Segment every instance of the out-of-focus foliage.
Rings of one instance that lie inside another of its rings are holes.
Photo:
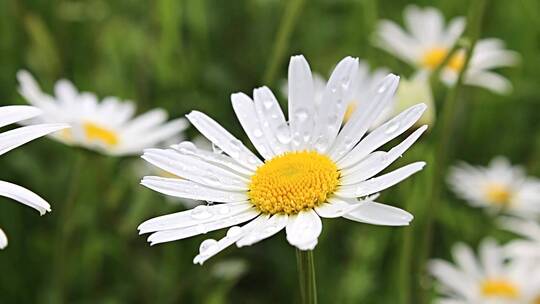
[[[232,112],[228,96],[235,91],[250,93],[255,86],[268,85],[278,93],[280,78],[286,78],[287,57],[294,54],[304,53],[315,71],[325,74],[346,54],[366,59],[374,66],[385,66],[395,73],[409,77],[412,72],[405,64],[371,45],[373,26],[380,17],[402,22],[401,14],[408,1],[359,0],[355,1],[304,1],[292,25],[293,30],[285,45],[283,60],[277,62],[279,78],[263,84],[264,75],[270,67],[277,34],[286,11],[291,9],[293,1],[255,0],[238,1],[176,0],[137,1],[39,1],[1,0],[0,5],[0,105],[24,103],[17,93],[16,71],[23,68],[31,70],[49,92],[57,78],[69,78],[82,89],[96,92],[100,96],[114,95],[135,100],[141,111],[162,106],[175,118],[195,109],[208,113],[239,137],[246,138]],[[227,250],[201,267],[191,263],[203,236],[150,248],[135,228],[145,218],[181,210],[182,206],[169,204],[163,196],[139,186],[136,164],[140,159],[115,159],[67,147],[47,139],[42,139],[2,156],[0,178],[31,188],[52,203],[53,212],[41,218],[28,208],[24,208],[0,198],[0,221],[11,237],[9,247],[0,253],[0,303],[55,303],[62,297],[69,303],[287,303],[299,301],[294,249],[286,243],[284,233],[251,247]],[[409,228],[378,227],[343,221],[327,221],[315,252],[320,303],[417,303],[419,290],[431,288],[432,282],[418,263],[426,219],[425,197],[430,185],[433,137],[429,132],[396,166],[416,160],[426,160],[429,164],[425,170],[384,194],[384,199],[412,212],[416,219]],[[500,71],[514,83],[514,92],[508,96],[498,96],[478,88],[467,88],[461,98],[466,99],[459,111],[452,158],[484,164],[494,155],[505,154],[515,163],[522,163],[531,175],[540,175],[540,4],[537,0],[489,1],[483,24],[482,37],[499,37],[522,55],[522,65]],[[504,240],[509,234],[497,231],[491,219],[446,192],[433,229],[432,255],[447,258],[452,245],[458,240],[474,245],[488,233]],[[432,5],[442,10],[447,17],[467,14],[470,0],[416,1],[417,5]],[[57,237],[65,225],[72,229],[71,238],[61,245]],[[434,92],[439,111],[446,91],[442,86]],[[67,214],[61,210],[71,201],[75,202]],[[66,255],[58,256],[58,246],[65,246]],[[191,128],[187,136],[192,137],[197,133]]]

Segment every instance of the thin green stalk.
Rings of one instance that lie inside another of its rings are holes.
[[[440,74],[443,68],[446,67],[449,62],[456,52],[464,47],[462,39],[458,39],[456,42],[448,52],[442,62],[437,65],[435,69],[431,72],[429,79],[429,82],[432,88],[435,88],[438,84],[438,79],[440,78]]]
[[[74,227],[75,221],[73,216],[73,212],[79,191],[81,177],[86,159],[85,151],[77,149],[70,177],[69,185],[67,189],[66,200],[59,211],[58,225],[56,237],[55,255],[53,262],[53,285],[51,302],[56,303],[64,303],[64,294],[66,265],[66,256],[69,240]]]
[[[439,123],[439,128],[436,134],[435,160],[433,164],[434,170],[433,180],[431,190],[428,196],[429,201],[427,202],[428,212],[424,233],[424,239],[422,251],[420,258],[420,267],[424,268],[430,254],[433,235],[432,231],[433,225],[441,198],[442,186],[447,165],[450,146],[455,125],[456,110],[461,99],[459,97],[466,72],[470,62],[477,41],[480,34],[481,24],[487,0],[477,0],[474,4],[468,19],[468,29],[467,34],[468,42],[465,48],[465,54],[464,63],[454,86],[449,92],[445,101],[441,119]],[[427,303],[429,298],[425,294],[422,302]]]
[[[272,84],[285,55],[289,40],[299,15],[304,3],[304,0],[290,0],[284,9],[285,11],[281,25],[278,31],[271,56],[269,61],[268,66],[263,78],[265,84],[270,85]]]
[[[297,265],[298,271],[301,296],[303,304],[317,304],[317,294],[315,272],[314,262],[313,251],[309,250],[308,251],[304,251],[297,249],[296,250]]]

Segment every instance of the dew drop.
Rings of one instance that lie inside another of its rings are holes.
[[[259,137],[263,136],[263,133],[261,129],[255,129],[253,132],[253,133],[255,137]]]
[[[309,116],[309,114],[307,110],[305,109],[300,108],[299,110],[298,108],[294,114],[294,116],[299,122],[303,122],[307,120]]]
[[[199,251],[201,255],[207,254],[217,249],[218,242],[216,240],[212,239],[206,239],[200,244]]]
[[[218,213],[222,215],[228,214],[230,211],[230,207],[228,205],[224,204],[219,207],[218,208]]]
[[[220,148],[216,145],[217,144],[212,143],[212,148],[213,152],[217,154],[220,154],[224,151]]]
[[[266,99],[263,101],[263,105],[266,110],[268,110],[272,108],[274,103],[270,99]]]
[[[188,154],[189,153],[195,153],[197,149],[195,145],[191,142],[187,141],[183,142],[182,142],[175,146],[174,147],[176,150],[182,153]]]
[[[226,236],[231,238],[234,237],[238,236],[242,231],[242,228],[238,226],[232,226],[227,232]]]
[[[389,135],[395,132],[399,129],[400,124],[397,122],[389,122],[385,129],[385,132],[388,136]]]
[[[203,220],[212,217],[212,213],[210,212],[209,211],[207,206],[203,205],[200,205],[192,209],[190,213],[191,217],[197,220]]]
[[[381,93],[385,92],[387,88],[385,87],[387,86],[381,86],[378,90],[378,91],[376,92]]]
[[[277,127],[276,132],[276,136],[279,142],[283,144],[287,144],[290,143],[291,139],[290,131],[288,125],[285,123],[284,123]]]

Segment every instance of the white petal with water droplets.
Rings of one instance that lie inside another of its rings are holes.
[[[255,105],[255,109],[260,122],[263,127],[263,132],[273,151],[273,155],[279,155],[290,150],[291,134],[289,126],[285,119],[283,112],[276,98],[270,89],[264,86],[253,90],[253,93]]]
[[[339,187],[335,194],[338,196],[346,198],[355,198],[373,194],[397,184],[411,175],[421,170],[425,166],[425,162],[417,162],[405,166],[383,175],[355,184],[343,186]]]
[[[41,114],[42,112],[41,110],[35,107],[29,106],[2,106],[0,109],[0,128],[8,125],[17,122],[35,117]]]
[[[239,202],[235,203],[230,203],[210,205],[200,205],[189,210],[156,217],[148,220],[139,225],[138,229],[140,234],[164,230],[178,229],[197,225],[224,219],[243,212],[252,208],[252,204],[248,202]]]
[[[193,111],[186,116],[192,124],[208,139],[230,156],[237,161],[246,165],[250,169],[254,170],[262,163],[256,155],[243,145],[243,143],[227,131],[218,123],[203,113],[197,111]]]
[[[357,58],[346,57],[337,64],[325,87],[321,103],[322,104],[316,105],[318,112],[317,118],[318,122],[315,127],[315,131],[312,141],[314,147],[320,153],[325,153],[334,141],[341,126],[344,114],[347,108],[347,102],[346,98],[355,87],[352,82],[356,80],[354,76],[358,71],[359,62]]]
[[[390,73],[389,75],[385,77],[377,87],[371,98],[364,106],[363,111],[354,111],[352,116],[339,133],[335,141],[330,150],[330,156],[333,160],[338,161],[348,153],[361,139],[372,124],[379,116],[382,111],[390,104],[399,82],[399,77]]]
[[[7,197],[26,205],[35,209],[42,215],[46,213],[51,211],[50,205],[42,198],[29,190],[15,184],[9,183],[4,181],[0,181],[0,196]]]
[[[243,236],[236,243],[238,247],[248,246],[256,243],[272,236],[282,230],[287,225],[288,221],[288,214],[276,214],[269,217],[268,215],[264,216],[265,220],[261,222],[248,233]]]
[[[328,198],[328,203],[323,203],[322,205],[315,207],[315,210],[320,217],[327,218],[335,218],[340,217],[348,213],[358,207],[358,204],[352,204],[336,197]]]
[[[341,168],[346,168],[353,165],[375,150],[401,134],[411,127],[423,114],[427,107],[425,104],[418,104],[405,110],[367,135],[358,145],[337,163]]]
[[[19,146],[29,142],[35,139],[59,130],[64,129],[70,127],[65,124],[38,124],[19,128],[4,132],[5,133],[0,133],[0,155],[1,155]]]
[[[259,225],[267,220],[268,216],[262,215],[242,227],[236,226],[231,227],[227,232],[226,236],[218,241],[208,240],[203,241],[199,249],[199,254],[194,258],[193,263],[202,265],[205,261],[214,256],[240,239],[247,234],[256,229]]]
[[[381,151],[377,151],[372,153],[366,157],[359,163],[349,168],[343,169],[341,171],[342,176],[340,182],[341,185],[348,185],[355,184],[370,178],[382,171],[402,155],[420,136],[427,128],[427,126],[422,126],[414,132],[402,142],[387,152]]]
[[[179,177],[218,189],[233,191],[247,191],[249,180],[231,171],[219,166],[217,166],[192,156],[181,154],[174,150],[170,149],[146,149],[142,158],[156,166]]]
[[[160,231],[153,233],[147,238],[151,245],[178,240],[220,229],[233,226],[250,220],[258,216],[260,212],[254,208],[251,208],[238,214],[214,221],[184,228]]]
[[[226,155],[212,152],[197,148],[192,142],[186,141],[181,142],[181,143],[171,146],[171,148],[183,154],[199,158],[199,159],[221,166],[228,168],[240,174],[247,176],[251,176],[254,171],[244,166],[240,163],[230,157]]]
[[[263,131],[263,127],[260,123],[256,114],[254,102],[244,93],[231,94],[232,105],[238,119],[247,135],[254,146],[263,158],[268,159],[272,158],[274,155],[271,147],[266,139]]]
[[[343,216],[345,218],[356,221],[375,225],[396,226],[403,226],[408,225],[413,219],[413,215],[399,208],[388,205],[382,204],[375,202],[368,201],[364,202],[360,202],[357,207]]]
[[[141,184],[153,190],[160,192],[164,194],[183,198],[219,202],[234,202],[247,201],[248,197],[246,192],[225,191],[202,185],[191,181],[174,178],[166,178],[155,176],[147,176],[142,179]]]
[[[322,230],[322,223],[320,218],[314,210],[308,209],[309,210],[302,211],[295,215],[289,216],[289,221],[286,227],[286,235],[289,243],[301,250],[312,250],[316,246],[318,238]]]
[[[289,97],[288,99],[289,121],[292,139],[291,144],[294,150],[310,148],[310,143],[312,139],[316,116],[315,105],[314,103],[315,95],[313,83],[313,79],[309,65],[305,58],[301,55],[291,57],[289,65],[288,76],[288,90]]]

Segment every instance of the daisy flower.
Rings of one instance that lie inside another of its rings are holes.
[[[429,269],[433,276],[439,281],[442,293],[445,297],[436,302],[447,304],[536,304],[540,299],[540,270],[537,264],[532,264],[528,261],[516,259],[507,261],[504,254],[504,249],[490,238],[481,242],[478,259],[467,245],[461,244],[455,246],[452,253],[456,265],[443,260],[434,260],[429,263]]]
[[[0,155],[35,139],[51,133],[69,127],[65,124],[39,124],[18,128],[0,133]],[[41,215],[51,211],[50,205],[40,197],[34,193],[20,186],[4,181],[0,181],[0,196],[10,198],[23,204],[38,210]],[[40,110],[34,107],[26,106],[4,106],[0,108],[0,128],[21,121],[36,117],[41,114]],[[0,228],[0,249],[6,248],[8,241],[5,234]]]
[[[524,259],[530,259],[535,261],[540,264],[540,225],[538,222],[528,219],[522,219],[511,217],[505,217],[499,221],[503,229],[513,232],[523,238],[510,241],[505,247],[505,251],[509,257],[514,257]]]
[[[457,17],[451,20],[447,27],[440,11],[432,7],[422,8],[411,5],[404,10],[404,18],[407,32],[394,22],[386,20],[380,21],[376,34],[376,45],[411,65],[423,73],[430,73],[440,65],[463,32],[465,27],[465,18]],[[518,53],[504,49],[504,44],[501,40],[492,38],[479,40],[474,49],[464,80],[466,84],[482,87],[501,94],[511,91],[511,84],[506,78],[489,70],[501,67],[514,66],[519,58]],[[465,63],[465,51],[460,48],[441,71],[441,80],[448,85],[454,84]]]
[[[146,148],[154,146],[159,143],[178,136],[187,126],[185,119],[178,119],[167,122],[167,113],[162,109],[155,109],[134,118],[136,106],[132,101],[122,101],[115,97],[106,97],[100,103],[95,94],[87,92],[79,92],[69,80],[58,80],[54,86],[55,97],[42,92],[32,75],[26,71],[20,71],[17,75],[20,85],[19,92],[29,103],[41,109],[44,114],[34,121],[45,122],[59,122],[71,124],[72,128],[52,136],[54,138],[68,145],[80,146],[107,154],[117,156],[138,154]]]
[[[448,178],[448,182],[456,194],[466,200],[471,206],[485,208],[493,212],[503,212],[524,217],[537,217],[540,213],[540,181],[536,178],[526,176],[522,167],[518,166],[512,166],[508,160],[500,156],[493,159],[487,167],[472,166],[463,162],[451,169]]]
[[[374,177],[397,159],[426,131],[426,126],[421,127],[389,151],[375,151],[408,129],[419,119],[426,107],[423,103],[411,107],[367,135],[368,128],[391,101],[398,85],[399,78],[391,74],[382,80],[372,99],[366,101],[363,111],[355,111],[345,125],[340,129],[347,106],[344,99],[351,87],[351,78],[358,68],[358,60],[348,57],[342,60],[333,71],[321,100],[317,101],[310,67],[303,56],[295,56],[290,59],[289,74],[288,123],[273,93],[266,87],[255,89],[252,98],[242,93],[232,94],[231,99],[234,110],[244,130],[264,161],[215,121],[201,112],[194,111],[186,116],[199,131],[224,152],[219,154],[200,149],[190,142],[184,142],[167,149],[147,149],[142,157],[149,162],[184,179],[166,178],[152,176],[144,177],[141,183],[148,188],[169,195],[214,202],[210,205],[200,205],[191,210],[150,219],[139,226],[139,233],[152,233],[147,240],[152,244],[174,241],[220,229],[230,227],[225,237],[218,241],[211,239],[203,241],[194,262],[201,264],[225,248],[235,243],[239,247],[253,244],[269,237],[284,229],[289,243],[301,250],[310,250],[315,247],[322,229],[321,218],[343,217],[355,221],[373,224],[395,226],[408,225],[414,216],[398,208],[375,202],[376,193],[396,184],[424,167],[425,162],[416,162],[379,176]],[[249,222],[241,227],[236,225]]]

